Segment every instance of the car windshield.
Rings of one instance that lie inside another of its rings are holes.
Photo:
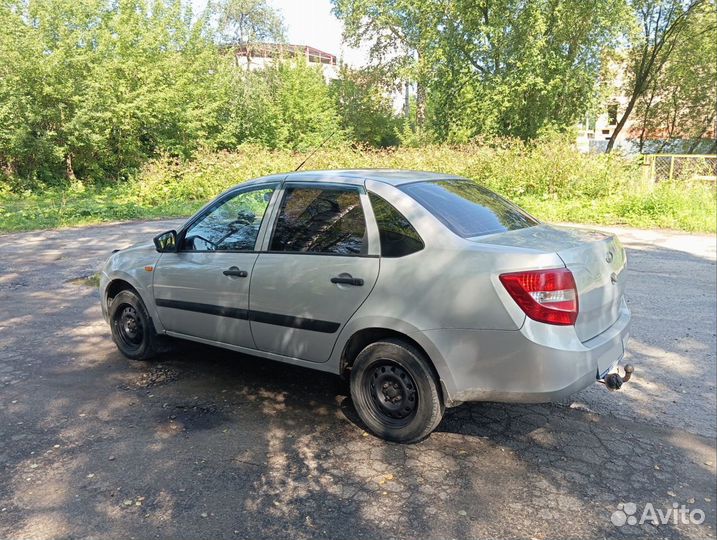
[[[438,180],[440,181],[419,182],[402,185],[400,189],[418,202],[451,230],[463,238],[467,238],[521,229],[537,225],[539,222],[516,206],[493,192],[468,180]]]

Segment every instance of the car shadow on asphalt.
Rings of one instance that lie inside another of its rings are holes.
[[[449,410],[435,433],[418,445],[395,445],[365,434],[348,397],[345,383],[333,375],[241,355],[211,347],[182,343],[178,351],[151,363],[128,361],[107,347],[84,371],[58,369],[49,397],[38,392],[45,411],[35,423],[11,430],[28,436],[13,442],[14,450],[4,454],[7,473],[0,481],[1,505],[7,509],[0,532],[4,536],[156,535],[186,538],[202,536],[267,538],[279,536],[350,538],[420,537],[608,537],[617,533],[609,518],[620,501],[650,502],[669,509],[672,489],[677,497],[714,496],[707,471],[687,449],[671,443],[667,437],[646,436],[593,414],[552,405],[467,404]],[[670,524],[637,532],[664,537],[699,537],[705,530]],[[15,425],[10,409],[0,411],[4,426]],[[88,384],[82,395],[72,395],[70,384]]]
[[[239,392],[244,397],[254,392],[265,400],[260,410],[269,417],[297,413],[300,419],[283,426],[271,441],[275,452],[277,441],[283,439],[280,451],[286,461],[301,460],[306,467],[306,455],[312,455],[315,474],[335,470],[330,463],[316,463],[317,445],[340,449],[343,444],[360,441],[377,466],[370,481],[379,485],[369,493],[384,495],[383,487],[420,494],[426,492],[412,507],[414,534],[432,529],[436,524],[425,511],[433,506],[435,496],[443,497],[445,511],[450,512],[451,488],[442,491],[440,487],[446,481],[461,494],[456,501],[473,510],[469,520],[450,520],[449,535],[468,538],[488,524],[493,532],[502,520],[515,523],[520,518],[535,523],[536,510],[544,519],[569,509],[579,515],[587,511],[586,524],[593,527],[591,534],[610,536],[616,532],[609,518],[619,501],[647,500],[668,509],[673,502],[669,494],[676,491],[673,474],[693,479],[713,469],[704,460],[714,451],[709,442],[696,437],[683,445],[666,442],[676,435],[670,429],[647,435],[628,421],[608,418],[555,404],[531,405],[488,403],[468,403],[447,410],[443,420],[432,436],[417,445],[396,445],[365,435],[365,429],[348,395],[348,384],[335,376],[192,344],[190,353],[179,360],[190,377],[205,377],[252,390]],[[660,535],[682,537],[689,528],[667,524],[659,526]],[[350,481],[358,490],[364,478],[356,476]],[[345,466],[338,475],[345,479],[353,474]],[[547,502],[552,498],[562,499],[565,507]],[[514,535],[516,529],[505,529],[506,536]],[[540,526],[524,531],[534,535]],[[658,532],[647,525],[642,532]],[[692,483],[681,483],[683,490]],[[535,502],[542,499],[546,508]],[[327,424],[316,428],[314,422]]]

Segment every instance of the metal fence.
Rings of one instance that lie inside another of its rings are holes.
[[[643,164],[645,168],[645,177],[649,182],[671,181],[675,180],[680,181],[688,180],[695,181],[717,182],[717,155],[671,154],[644,154],[643,159]]]

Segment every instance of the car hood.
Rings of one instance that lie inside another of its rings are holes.
[[[149,248],[154,249],[154,245],[153,242],[148,242],[144,241],[142,242],[136,243],[126,247],[120,248],[116,248],[112,253],[122,252],[126,252],[132,250],[144,250]]]

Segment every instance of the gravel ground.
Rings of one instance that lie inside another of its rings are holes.
[[[0,537],[5,538],[243,538],[488,538],[617,537],[702,538],[715,536],[715,341],[715,237],[628,229],[616,230],[630,252],[628,297],[634,320],[628,358],[636,367],[636,377],[617,394],[595,385],[560,405],[467,404],[450,410],[436,432],[423,443],[408,446],[386,443],[363,432],[341,380],[332,376],[189,343],[152,365],[126,360],[116,351],[100,313],[98,291],[80,279],[93,274],[111,251],[175,226],[178,222],[144,222],[0,236],[0,471]],[[627,518],[618,505],[635,502],[638,520],[648,502],[663,512],[677,504],[705,512],[705,523],[613,525]]]

